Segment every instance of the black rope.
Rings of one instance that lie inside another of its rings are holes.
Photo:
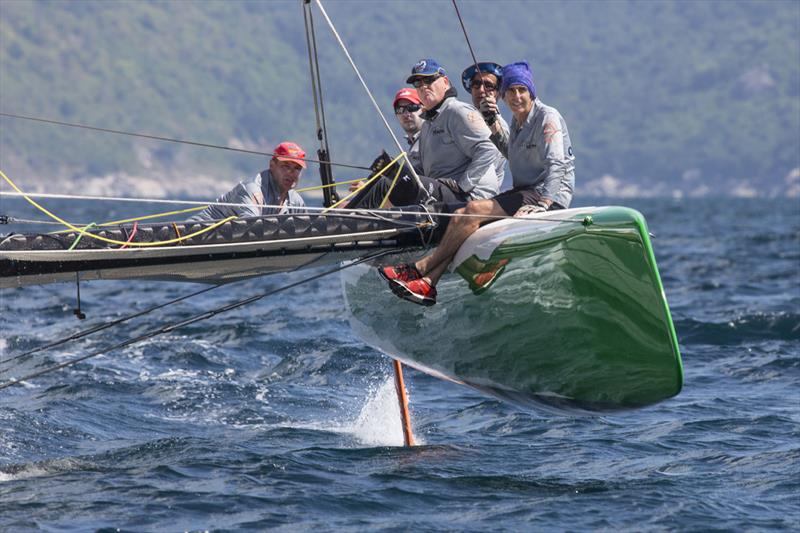
[[[353,262],[275,289],[196,315],[184,320],[149,331],[141,335],[102,349],[46,368],[36,372],[0,384],[0,390],[23,383],[23,382],[60,369],[65,368],[86,360],[148,339],[215,316],[222,313],[253,303],[263,298],[295,287],[305,283],[309,282],[390,253],[394,253],[394,250],[384,250],[374,254],[365,256]]]
[[[464,23],[457,5],[456,0],[452,0],[453,5],[462,28],[462,30],[475,66],[475,75],[477,75],[480,81],[482,77],[480,68],[465,27]],[[482,112],[482,116],[488,121],[486,124],[493,123],[495,119],[491,112]]]
[[[462,28],[469,50],[476,68],[476,74],[480,75],[480,69],[474,52],[472,47],[462,18],[455,0],[452,0],[453,5]]]
[[[83,124],[60,121],[24,115],[0,112],[0,116],[58,125],[129,136],[196,146],[264,156],[273,157],[275,154],[268,152],[257,151],[212,144],[139,133],[92,126]],[[317,163],[324,163],[337,166],[362,170],[371,170],[367,167],[340,163],[324,162],[306,157],[303,161]]]

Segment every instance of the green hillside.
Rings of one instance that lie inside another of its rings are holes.
[[[504,63],[526,58],[531,63],[540,97],[565,115],[576,150],[578,190],[598,191],[604,175],[613,175],[615,184],[641,194],[744,194],[783,195],[800,185],[786,176],[800,165],[800,5],[794,1],[730,2],[641,1],[587,2],[460,1],[459,5],[478,57]],[[282,139],[293,139],[312,151],[317,147],[301,1],[52,1],[0,0],[0,111],[266,151]],[[138,176],[165,183],[164,194],[177,190],[207,195],[191,186],[194,176],[218,176],[220,191],[237,178],[264,167],[262,157],[0,118],[0,168],[29,187],[76,191],[90,177],[109,175]],[[327,0],[324,5],[392,125],[390,101],[418,57],[432,56],[444,64],[460,90],[460,72],[471,60],[450,0],[392,2]],[[333,160],[367,165],[380,150],[393,145],[321,15],[314,11]],[[353,170],[338,170],[338,179],[353,177]]]

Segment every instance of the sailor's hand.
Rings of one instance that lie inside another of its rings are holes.
[[[437,178],[441,183],[447,187],[457,195],[463,195],[464,193],[460,187],[455,179],[449,178]]]
[[[538,205],[525,205],[520,208],[514,215],[515,218],[523,217],[528,215],[545,212],[548,210],[544,206],[536,204]]]
[[[349,188],[349,192],[353,192],[359,189],[365,185],[365,180],[360,180],[360,181],[352,183]]]
[[[487,125],[492,126],[497,119],[499,111],[496,101],[491,95],[485,95],[480,102],[480,111]]]

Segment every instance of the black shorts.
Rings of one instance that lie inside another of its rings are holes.
[[[421,182],[426,190],[421,189],[411,176],[406,175],[397,180],[393,190],[391,186],[394,178],[383,176],[365,193],[354,196],[349,205],[353,207],[374,208],[378,207],[391,189],[390,200],[393,206],[417,205],[426,201],[429,193],[436,201],[452,204],[465,202],[469,200],[468,195],[459,189],[452,180],[448,184],[444,181],[423,176],[419,176]]]
[[[501,193],[493,198],[509,216],[513,216],[522,206],[529,205],[535,205],[540,202],[541,197],[534,186],[517,187]],[[563,209],[564,207],[554,201],[548,209],[551,210]]]

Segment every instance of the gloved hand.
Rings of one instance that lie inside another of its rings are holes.
[[[376,158],[370,166],[370,170],[371,170],[373,174],[378,172],[381,170],[392,161],[392,158],[383,150],[380,155]]]
[[[522,217],[533,214],[545,212],[548,210],[544,206],[536,204],[537,205],[525,205],[520,208],[514,215],[515,218]]]
[[[459,186],[455,179],[450,178],[439,178],[439,181],[459,196],[464,194],[464,192]]]
[[[493,96],[487,95],[482,98],[480,105],[480,111],[487,125],[492,126],[496,122],[499,111],[496,101]]]

